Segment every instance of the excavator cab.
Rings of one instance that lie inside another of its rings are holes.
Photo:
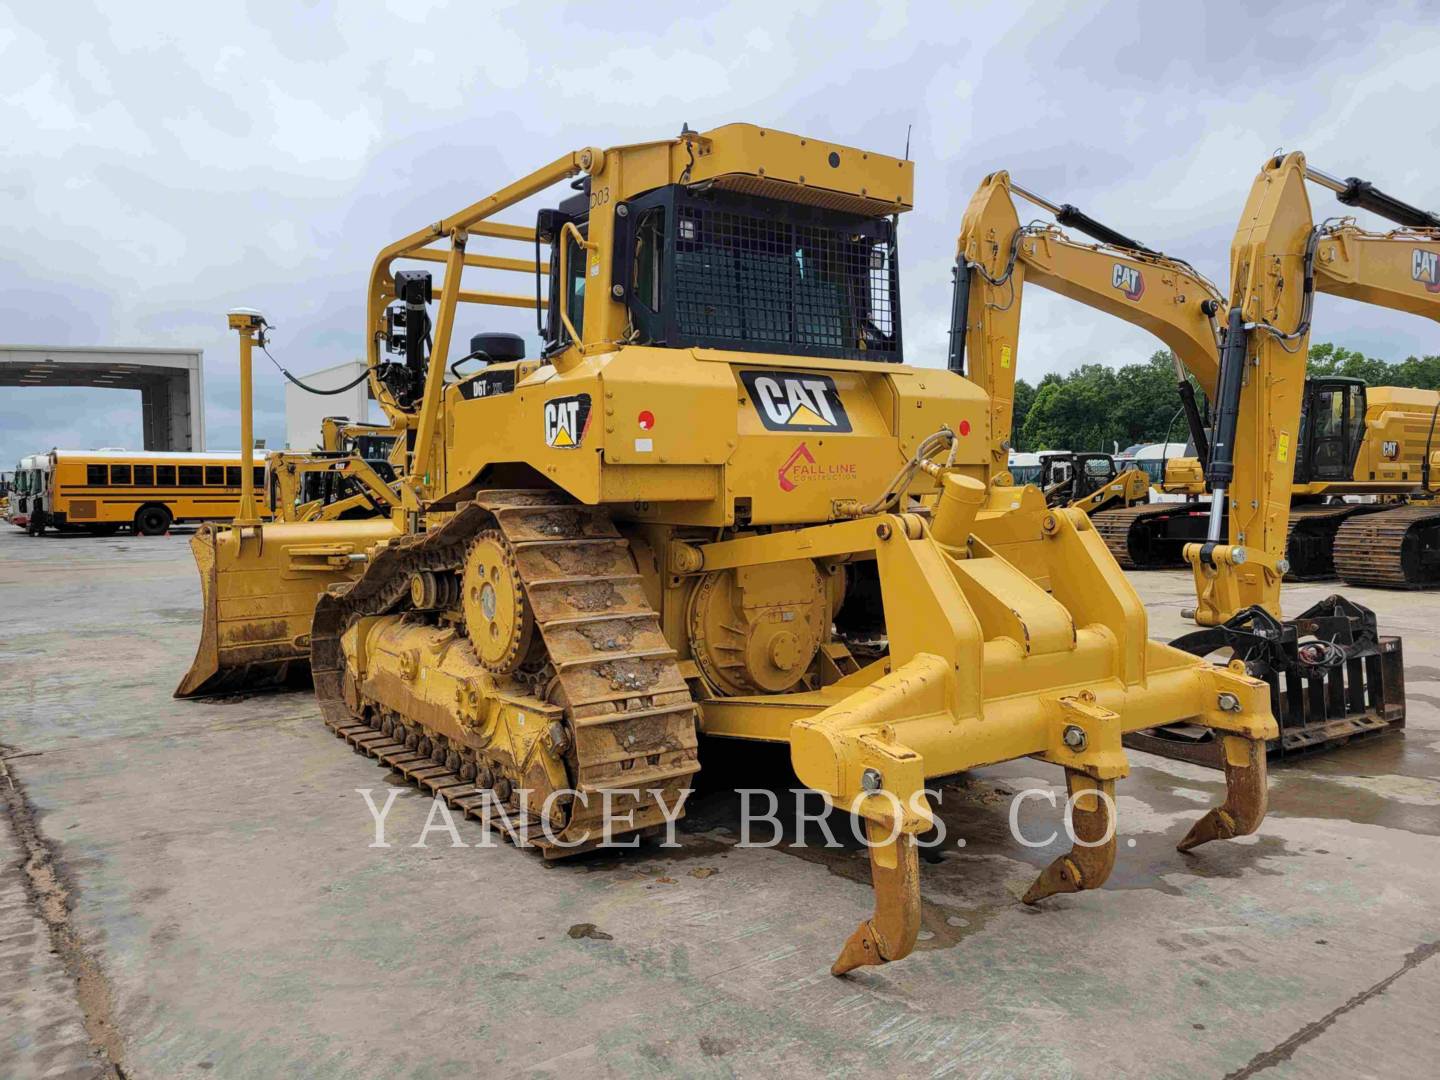
[[[1346,482],[1352,479],[1365,433],[1366,385],[1364,380],[1342,377],[1307,378],[1299,428],[1300,436],[1296,454],[1295,483],[1300,484],[1324,481]]]

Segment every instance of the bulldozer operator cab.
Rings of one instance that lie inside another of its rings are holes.
[[[1299,426],[1300,436],[1296,454],[1295,483],[1300,484],[1322,481],[1349,481],[1352,477],[1365,432],[1366,384],[1361,379],[1337,377],[1307,379]]]
[[[717,188],[706,184],[670,184],[631,198],[616,206],[611,287],[626,300],[632,332],[629,343],[677,348],[692,347],[898,363],[902,360],[895,220]],[[570,329],[582,336],[587,256],[576,236],[588,237],[589,177],[576,183],[578,194],[538,214],[537,239],[551,242],[549,302],[540,328],[548,357],[570,345]],[[568,327],[558,305],[563,294]],[[561,282],[562,245],[565,281]]]

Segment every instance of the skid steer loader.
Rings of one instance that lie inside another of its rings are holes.
[[[912,162],[741,123],[651,143],[576,151],[381,250],[371,273],[367,324],[373,389],[410,449],[393,530],[347,521],[250,530],[215,542],[223,560],[207,599],[239,640],[248,599],[282,592],[265,577],[328,550],[332,575],[308,628],[312,675],[326,723],[343,739],[473,815],[499,805],[517,838],[553,858],[654,831],[681,809],[700,762],[698,735],[787,745],[798,779],[865,821],[876,906],[840,951],[833,973],[905,957],[916,942],[920,910],[916,837],[933,822],[926,784],[980,766],[1031,755],[1061,768],[1076,802],[1076,846],[1041,873],[1024,900],[1101,886],[1116,859],[1113,787],[1127,772],[1123,733],[1180,719],[1214,728],[1225,747],[1227,796],[1180,841],[1181,849],[1254,831],[1266,808],[1265,740],[1277,731],[1264,682],[1148,640],[1145,609],[1082,512],[1048,508],[1037,488],[988,485],[990,402],[976,385],[953,373],[904,364],[895,228],[912,201]],[[530,359],[495,335],[483,369],[447,383],[447,363],[461,314],[477,305],[536,306],[544,348]],[[538,298],[465,287],[466,269],[535,273]],[[568,181],[564,197],[539,211],[534,228],[495,220],[506,209]],[[482,238],[534,245],[534,262],[475,252]],[[438,284],[417,262],[443,266]]]
[[[323,419],[321,444],[314,449],[274,451],[267,456],[265,502],[274,520],[299,521],[359,519],[387,516],[396,501],[391,485],[395,482],[395,470],[388,456],[395,451],[396,433],[386,426],[366,423],[354,423],[338,416]]]

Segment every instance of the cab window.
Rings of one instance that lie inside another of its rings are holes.
[[[639,220],[636,231],[633,291],[635,299],[653,312],[659,312],[662,305],[663,258],[665,238],[664,233],[665,211],[663,207],[657,207],[645,212]]]
[[[584,304],[585,294],[587,252],[570,236],[567,240],[567,268],[569,279],[566,286],[567,313],[577,335],[583,339]]]

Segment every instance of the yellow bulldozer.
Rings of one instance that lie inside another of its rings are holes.
[[[1029,756],[1060,767],[1075,801],[1075,847],[1043,870],[1024,900],[1101,886],[1116,859],[1114,786],[1128,771],[1123,734],[1178,720],[1214,729],[1223,748],[1227,796],[1191,828],[1180,848],[1253,832],[1266,811],[1266,743],[1277,731],[1265,682],[1148,639],[1145,608],[1082,511],[1048,508],[1039,489],[993,483],[991,400],[969,379],[903,362],[896,230],[913,194],[912,162],[771,129],[736,124],[647,143],[577,150],[382,249],[370,274],[366,331],[373,388],[408,449],[397,512],[387,521],[236,525],[197,537],[209,636],[180,694],[280,677],[307,660],[326,724],[349,743],[473,815],[498,805],[515,837],[553,858],[656,831],[679,812],[704,753],[698,736],[786,745],[799,780],[865,821],[876,904],[834,961],[834,974],[906,956],[920,927],[917,839],[934,821],[925,787],[979,766]],[[481,334],[482,369],[446,375],[463,313],[490,305],[539,308],[543,345],[535,356]],[[534,274],[541,299],[465,285],[470,270]],[[564,185],[530,225],[497,220],[506,209]],[[236,313],[244,380],[261,317]],[[534,247],[534,261],[476,252],[487,239]]]

